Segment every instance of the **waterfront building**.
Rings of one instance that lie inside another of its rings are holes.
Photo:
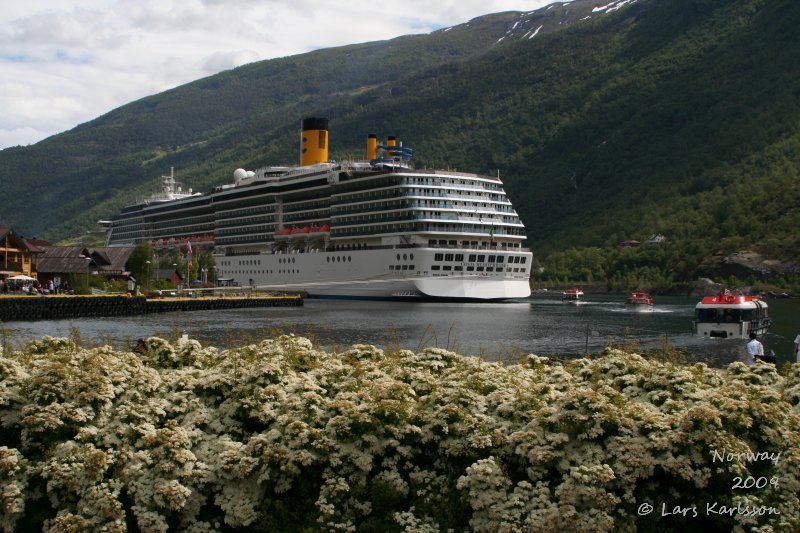
[[[39,258],[43,251],[36,245],[27,241],[22,237],[17,235],[12,228],[5,226],[0,226],[0,279],[5,280],[10,277],[19,276],[28,276],[33,278],[37,277]]]

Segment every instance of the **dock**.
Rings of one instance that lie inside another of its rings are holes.
[[[263,295],[212,297],[180,297],[148,298],[144,296],[118,295],[49,295],[45,296],[25,295],[0,296],[0,321],[24,321],[100,317],[130,316],[135,315],[181,311],[216,310],[262,307],[294,307],[303,305],[304,299],[299,295]]]

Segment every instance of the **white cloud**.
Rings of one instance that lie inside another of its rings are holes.
[[[225,70],[254,61],[297,54],[321,48],[388,39],[406,34],[421,33],[464,22],[479,15],[509,10],[528,11],[550,3],[545,0],[446,0],[438,2],[408,0],[401,5],[359,0],[39,0],[35,2],[5,2],[0,9],[0,131],[0,148],[33,143],[92,119],[125,103]]]

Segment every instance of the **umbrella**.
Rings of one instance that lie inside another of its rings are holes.
[[[9,277],[6,279],[13,281],[32,281],[37,279],[26,275],[16,275],[14,276]]]

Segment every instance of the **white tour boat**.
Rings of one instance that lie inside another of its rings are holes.
[[[752,331],[760,336],[766,333],[771,323],[766,302],[758,296],[740,295],[734,295],[729,291],[725,291],[721,294],[712,296],[706,296],[695,306],[695,318],[693,322],[693,330],[696,335],[706,337],[747,339]]]

